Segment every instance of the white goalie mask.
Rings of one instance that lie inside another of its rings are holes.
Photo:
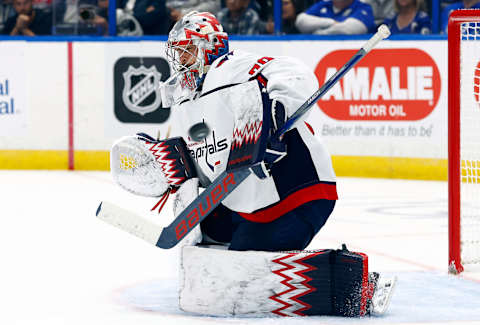
[[[170,64],[176,75],[180,75],[180,85],[191,90],[195,90],[202,84],[204,77],[210,66],[215,60],[228,52],[228,34],[223,32],[223,28],[213,14],[206,12],[199,12],[193,11],[186,15],[174,25],[169,35],[166,47],[166,54]]]

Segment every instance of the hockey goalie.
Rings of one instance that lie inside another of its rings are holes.
[[[328,220],[337,200],[336,179],[329,153],[310,125],[302,121],[279,138],[272,137],[318,87],[318,82],[311,70],[294,58],[264,56],[230,49],[228,36],[212,13],[191,12],[178,21],[169,34],[166,51],[169,62],[175,74],[161,86],[163,106],[172,108],[170,123],[174,137],[159,140],[143,134],[121,138],[114,145],[111,152],[111,171],[118,184],[135,194],[161,197],[158,205],[163,205],[169,194],[174,195],[173,212],[177,217],[199,194],[199,188],[208,186],[226,171],[254,165],[253,172],[240,182],[227,178],[208,193],[207,199],[189,214],[189,218],[176,226],[175,233],[182,246],[180,308],[186,311],[212,315],[287,316],[323,315],[360,316],[385,313],[396,279],[383,277],[376,273],[369,273],[367,255],[349,251],[345,245],[340,249],[304,250]],[[237,187],[228,194],[228,185]]]

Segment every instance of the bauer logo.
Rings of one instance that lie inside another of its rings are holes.
[[[161,108],[161,98],[159,88],[159,83],[166,80],[170,75],[170,69],[168,63],[164,58],[123,57],[116,61],[114,68],[114,107],[115,115],[120,122],[133,123],[160,123],[165,121],[169,115],[169,108]]]
[[[374,49],[368,54],[334,86],[323,97],[317,104],[330,117],[339,120],[406,120],[410,121],[423,119],[433,111],[438,101],[441,89],[441,78],[437,65],[429,55],[420,49]],[[356,53],[356,50],[338,50],[328,54],[318,63],[315,72],[321,85],[327,80]]]

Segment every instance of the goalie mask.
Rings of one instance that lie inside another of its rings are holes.
[[[215,60],[228,52],[228,34],[224,32],[221,25],[212,13],[204,12],[200,12],[193,11],[183,17],[174,26],[169,34],[166,51],[166,54],[170,64],[177,74],[182,74],[181,81],[182,88],[186,88],[194,90],[201,85],[205,76],[210,66]]]

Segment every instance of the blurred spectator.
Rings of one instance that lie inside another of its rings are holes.
[[[166,0],[166,5],[170,12],[170,18],[173,24],[177,21],[187,13],[193,11],[203,12],[207,11],[215,15],[217,14],[220,9],[221,5],[220,0]]]
[[[301,32],[296,28],[295,24],[297,16],[299,13],[303,12],[304,9],[302,0],[282,0],[282,32],[286,34],[298,34]]]
[[[261,21],[257,12],[249,7],[250,0],[226,0],[226,7],[219,11],[217,15],[217,18],[222,25],[225,31],[229,34],[234,34],[249,35],[265,33],[267,32],[267,24]]]
[[[52,4],[52,0],[34,0],[32,1],[33,5],[33,8],[38,9],[50,9]]]
[[[54,6],[55,11],[54,12],[55,17],[55,21],[61,23],[78,23],[80,19],[78,10],[79,6],[79,0],[56,0]]]
[[[16,12],[15,15],[6,20],[2,33],[14,36],[15,35],[31,36],[40,35],[50,35],[52,28],[52,17],[51,12],[44,11],[40,9],[34,9],[33,6],[32,0],[13,0],[13,6]]]
[[[296,20],[296,27],[303,33],[309,33],[325,35],[332,34],[362,34],[374,31],[375,26],[372,8],[369,4],[364,3],[358,0],[320,0],[304,12],[299,14]]]
[[[55,34],[70,35],[84,34],[93,35],[108,35],[108,0],[56,0],[53,5],[54,11],[53,11],[55,26],[54,30]]]
[[[282,0],[282,32],[285,34],[299,34],[300,32],[295,25],[296,18],[299,13],[303,12],[304,8],[304,0]],[[273,22],[268,21],[267,26],[267,33],[273,33],[273,29],[274,27]]]
[[[81,4],[78,7],[78,15],[80,24],[92,26],[97,30],[96,35],[108,35],[108,0],[99,0],[96,5],[84,4],[82,0]]]
[[[0,32],[1,34],[5,23],[7,19],[15,15],[15,11],[12,5],[12,0],[0,0]]]
[[[87,12],[89,11],[98,15],[106,20],[108,19],[108,0],[56,0],[54,7],[56,11],[56,17],[55,21],[58,21],[66,23],[77,23],[82,21],[82,19],[88,18],[88,14],[82,13],[83,12]]]
[[[102,35],[108,35],[108,12],[109,0],[58,0],[55,4],[55,20],[58,24],[56,27],[56,34],[79,34]],[[117,0],[116,21],[117,19],[117,35],[124,36],[158,35],[167,34],[170,22],[165,4],[163,0]]]
[[[378,26],[384,22],[384,20],[394,15],[395,14],[394,7],[394,0],[362,0],[362,1],[371,5],[373,11],[375,23],[376,26]]]
[[[249,4],[249,8],[254,9],[259,15],[260,20],[264,21],[273,20],[273,2],[276,0],[252,0]],[[221,5],[221,9],[226,7],[226,0],[222,0],[220,1]],[[310,0],[313,1],[315,0]]]
[[[480,9],[480,0],[462,0],[464,1],[456,2],[454,3],[445,7],[442,11],[441,17],[441,21],[442,31],[446,33],[447,33],[448,21],[449,16],[450,14],[453,10],[464,9]]]
[[[98,15],[99,15],[107,19],[108,20],[109,1],[110,0],[97,0],[98,11]]]
[[[389,27],[392,34],[431,34],[431,22],[430,18],[426,12],[422,11],[424,5],[423,0],[395,0],[395,9],[396,13],[393,17],[385,19],[384,23]]]
[[[263,21],[266,21],[273,20],[273,0],[252,0],[250,3],[249,7],[253,9],[259,14],[259,18]]]
[[[163,35],[168,34],[170,23],[169,14],[164,1],[162,0],[117,0],[117,23],[119,35],[136,35],[131,33],[138,30],[137,22],[139,23],[144,35]],[[122,30],[125,32],[122,34]]]

